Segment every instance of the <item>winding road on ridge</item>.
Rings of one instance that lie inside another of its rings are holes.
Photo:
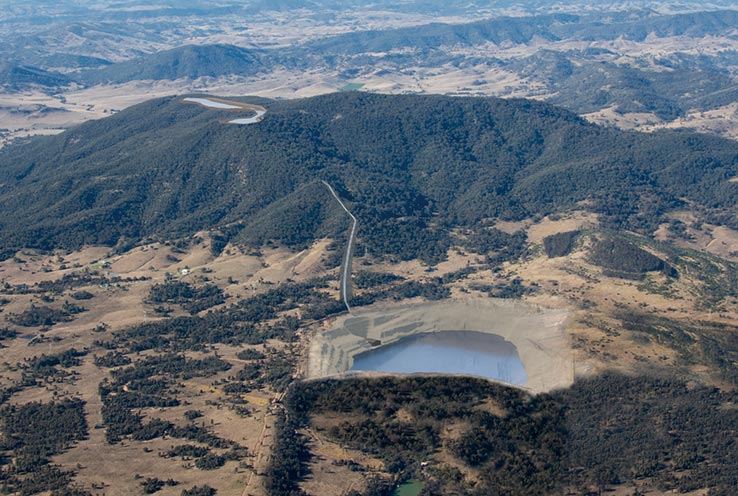
[[[352,314],[348,296],[348,288],[350,283],[351,273],[351,255],[358,223],[356,218],[347,208],[336,193],[332,186],[328,182],[321,180],[346,213],[350,216],[353,222],[342,270],[341,283],[341,296],[349,313]]]

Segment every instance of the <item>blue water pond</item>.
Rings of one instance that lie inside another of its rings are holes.
[[[484,377],[522,386],[528,381],[526,371],[514,345],[497,335],[474,331],[439,331],[441,332],[422,333],[409,336],[387,345],[356,355],[351,370],[377,371],[392,373],[427,373],[462,374]]]

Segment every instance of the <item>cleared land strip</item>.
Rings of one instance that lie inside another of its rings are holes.
[[[347,309],[350,314],[352,313],[348,296],[348,288],[351,276],[350,271],[353,245],[357,228],[357,220],[354,215],[350,212],[338,196],[330,184],[322,180],[321,182],[328,188],[330,192],[344,210],[351,218],[353,222],[342,270],[341,283],[341,295]]]

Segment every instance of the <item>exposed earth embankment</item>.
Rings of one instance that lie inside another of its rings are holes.
[[[439,331],[470,330],[498,335],[514,345],[526,370],[528,378],[525,388],[537,393],[569,386],[573,383],[574,375],[573,359],[569,340],[563,330],[569,314],[566,310],[551,310],[515,301],[499,299],[472,299],[468,300],[450,300],[407,305],[368,307],[338,318],[331,328],[314,336],[309,348],[307,378],[316,378],[365,374],[376,375],[376,372],[359,372],[350,370],[356,355],[419,333]]]

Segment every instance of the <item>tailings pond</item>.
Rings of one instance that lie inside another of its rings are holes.
[[[311,379],[365,376],[370,377],[386,374],[421,373],[456,374],[483,377],[522,387],[534,393],[570,386],[574,377],[574,362],[569,338],[564,331],[569,313],[566,309],[544,308],[518,301],[489,298],[466,298],[407,304],[366,306],[322,324],[311,334],[302,371],[303,377]]]
[[[528,381],[526,371],[514,345],[497,335],[473,331],[441,331],[437,332],[416,334],[401,339],[385,346],[361,353],[354,357],[354,363],[350,370],[359,370],[398,373],[427,373],[460,374],[480,376],[522,386]]]

